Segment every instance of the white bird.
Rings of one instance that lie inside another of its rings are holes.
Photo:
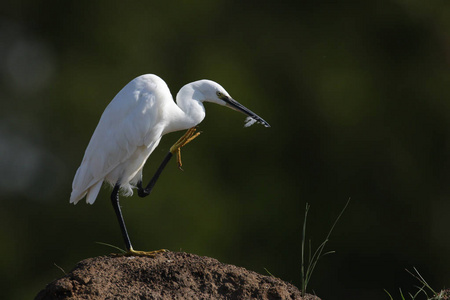
[[[270,128],[269,124],[257,115],[234,100],[220,84],[209,80],[199,80],[183,86],[177,94],[175,103],[167,85],[159,76],[148,74],[137,77],[129,83],[117,94],[104,111],[88,145],[81,164],[76,173],[72,186],[70,202],[75,204],[85,196],[88,204],[94,203],[104,181],[114,186],[111,196],[111,200],[117,216],[127,250],[128,255],[154,255],[155,251],[151,252],[145,252],[133,250],[125,225],[119,204],[119,189],[128,197],[132,194],[132,188],[137,188],[139,196],[144,197],[150,193],[159,176],[173,154],[177,153],[179,165],[181,167],[180,148],[198,136],[195,127],[205,118],[205,110],[203,102],[210,102],[229,107],[248,115],[246,127],[256,122]],[[185,129],[189,129],[184,136],[173,145],[163,162],[146,188],[142,188],[142,169],[149,156],[158,145],[162,136],[168,133]]]

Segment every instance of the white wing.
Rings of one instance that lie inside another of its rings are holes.
[[[71,203],[76,203],[87,194],[88,203],[93,203],[105,178],[113,184],[123,177],[131,176],[122,172],[138,172],[151,152],[158,144],[163,130],[162,115],[167,95],[171,97],[167,85],[158,77],[151,75],[143,75],[133,80],[122,89],[105,109],[90,141],[81,164],[76,173],[72,186]],[[130,158],[136,160],[131,163],[139,169],[133,170],[124,170]],[[139,155],[138,151],[145,152],[147,148],[151,151],[145,155]]]

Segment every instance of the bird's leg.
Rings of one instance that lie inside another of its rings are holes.
[[[141,198],[149,195],[165,167],[172,157],[174,153],[177,153],[178,157],[179,168],[181,168],[181,163],[180,148],[184,146],[197,137],[201,133],[199,132],[195,133],[196,129],[195,128],[191,128],[171,147],[169,152],[166,156],[153,177],[149,183],[144,189],[142,186],[142,179],[137,182],[138,194]],[[120,185],[117,183],[113,190],[111,197],[112,203],[118,218],[127,249],[127,252],[119,255],[132,256],[149,256],[153,257],[157,254],[168,250],[163,249],[149,252],[143,251],[137,251],[132,248],[131,244],[125,225],[119,204],[119,193]]]
[[[142,186],[142,181],[140,180],[137,184],[138,194],[140,197],[144,197],[150,194],[159,177],[167,164],[175,153],[177,153],[178,159],[178,164],[181,169],[181,156],[180,148],[184,146],[191,141],[197,137],[201,133],[199,132],[195,133],[196,129],[195,128],[191,128],[171,147],[169,152],[166,156],[147,186],[144,189]]]
[[[133,249],[125,224],[119,203],[119,195],[120,185],[116,184],[111,195],[111,199],[116,215],[118,219],[121,230],[124,240],[126,248],[126,252],[122,254],[115,254],[113,255],[136,256],[148,256],[153,257],[157,254],[168,250],[163,249],[154,251],[137,251]]]
[[[166,252],[169,250],[163,249],[151,251],[138,251],[131,249],[122,255],[127,256],[140,256],[155,257],[157,254]]]
[[[194,139],[199,136],[201,132],[199,132],[195,133],[196,129],[197,128],[193,127],[188,130],[170,149],[170,153],[175,154],[176,151],[177,155],[177,160],[179,169],[182,170],[181,152],[181,148],[183,147]]]
[[[166,156],[147,186],[144,189],[142,186],[142,182],[140,179],[137,184],[138,194],[140,197],[144,197],[149,195],[165,167],[172,157],[173,155],[170,151]]]
[[[119,195],[120,185],[117,183],[114,187],[111,196],[111,201],[117,217],[125,243],[125,244],[127,251],[132,250],[132,247],[127,231],[123,217],[120,207],[119,202]]]
[[[153,177],[149,183],[144,189],[142,186],[142,182],[140,179],[137,184],[138,192],[138,196],[143,197],[149,195],[165,167],[172,157],[174,153],[177,153],[178,157],[179,168],[181,168],[181,163],[180,148],[184,146],[197,137],[201,133],[199,132],[195,133],[196,128],[191,128],[171,147],[169,152],[166,156]],[[132,248],[131,242],[128,235],[123,217],[120,207],[119,202],[119,195],[120,185],[116,184],[111,195],[111,201],[118,219],[119,223],[125,243],[127,251],[123,254],[118,255],[135,256],[154,256],[158,253],[164,252],[168,250],[163,249],[149,252],[143,251],[137,251]]]

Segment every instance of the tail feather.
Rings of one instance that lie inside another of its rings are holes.
[[[102,185],[103,181],[104,180],[101,180],[97,182],[97,183],[90,187],[87,193],[86,200],[87,203],[92,204],[94,203],[96,199]]]
[[[82,192],[81,192],[77,190],[72,190],[71,196],[70,199],[70,203],[77,204],[77,202],[83,198],[87,193],[86,191]]]
[[[103,181],[104,180],[101,180],[96,183],[84,191],[80,191],[76,189],[73,189],[71,195],[70,199],[70,203],[78,204],[77,203],[78,201],[82,199],[86,196],[86,202],[90,204],[94,203],[102,185]]]

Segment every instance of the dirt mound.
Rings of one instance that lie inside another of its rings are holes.
[[[303,298],[300,295],[300,291],[294,286],[274,277],[266,276],[238,267],[221,263],[215,259],[181,252],[166,252],[159,254],[154,258],[146,257],[123,257],[105,256],[87,259],[79,262],[75,268],[65,276],[51,283],[36,296],[35,300],[48,299],[299,299],[320,300],[319,298],[309,295]]]

